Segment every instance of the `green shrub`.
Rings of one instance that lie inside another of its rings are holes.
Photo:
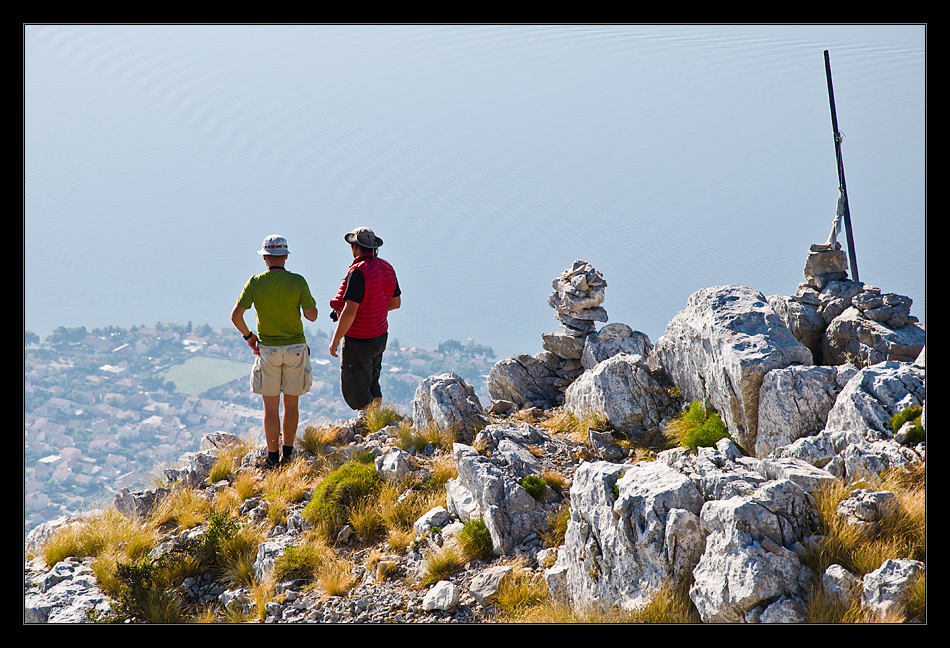
[[[131,564],[120,563],[117,567],[115,575],[120,587],[119,591],[112,601],[112,608],[110,612],[100,614],[89,611],[90,620],[107,623],[123,623],[133,621],[152,623],[180,623],[185,619],[180,597],[170,588],[164,573],[169,567],[166,561],[143,561]]]
[[[241,526],[237,519],[231,518],[225,513],[213,510],[208,513],[208,525],[206,529],[197,539],[196,554],[209,564],[218,564],[219,555],[227,541],[232,538]]]
[[[914,444],[924,441],[925,437],[921,422],[922,408],[919,406],[913,406],[904,409],[889,420],[888,424],[895,435],[904,424],[910,421],[914,423],[913,431],[907,440],[907,443]]]
[[[493,552],[493,543],[489,532],[485,524],[482,520],[472,520],[463,524],[463,529],[459,532],[458,539],[462,548],[468,556],[479,558],[486,558],[491,556]]]
[[[274,564],[274,573],[277,580],[294,579],[299,579],[310,581],[315,577],[318,568],[324,561],[324,554],[313,545],[306,544],[297,546],[288,547],[277,559]]]
[[[682,414],[673,425],[674,433],[680,445],[695,451],[698,447],[713,446],[721,439],[730,437],[728,430],[718,414],[711,408],[704,407],[702,402],[698,401],[692,403],[687,411]]]
[[[542,501],[544,497],[546,486],[545,480],[536,475],[526,475],[523,479],[521,485],[535,500]]]
[[[359,503],[361,499],[375,492],[381,481],[373,464],[349,461],[330,473],[317,487],[311,500],[305,508],[302,514],[304,518],[320,530],[327,538],[346,523],[349,510]]]

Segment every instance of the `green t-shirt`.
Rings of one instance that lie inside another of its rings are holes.
[[[266,346],[281,346],[306,343],[300,311],[315,307],[316,303],[310,292],[309,286],[302,275],[283,270],[272,272],[268,271],[251,277],[245,285],[237,304],[247,311],[252,305],[256,308],[257,333],[260,344]]]

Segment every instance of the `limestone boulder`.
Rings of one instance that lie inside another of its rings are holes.
[[[813,504],[805,492],[788,480],[767,483],[751,495],[707,502],[699,514],[706,539],[705,552],[693,572],[694,581],[689,594],[704,623],[722,623],[776,621],[799,622],[804,620],[803,612],[810,589],[812,574],[789,547],[803,538],[814,519]]]
[[[625,353],[619,353],[597,364],[592,370],[586,371],[568,387],[565,393],[564,408],[576,414],[595,412],[605,415],[613,428],[627,434],[637,435],[659,426],[662,421],[675,415],[679,408],[680,400],[671,394],[671,385],[665,381],[662,372],[652,372],[643,356]]]
[[[562,359],[549,352],[543,352],[536,355],[521,354],[507,358],[493,365],[489,373],[488,382],[488,392],[492,401],[509,401],[521,407],[532,406],[547,408],[558,405],[563,401],[563,390],[576,376],[582,368],[578,362],[576,367],[564,368]]]
[[[850,364],[835,367],[794,365],[770,371],[763,378],[759,396],[758,425],[754,448],[755,457],[764,457],[776,449],[790,444],[799,438],[816,434],[824,429],[828,414],[837,397],[857,370]]]
[[[873,440],[858,432],[826,429],[816,435],[803,437],[773,453],[774,457],[782,459],[796,459],[822,469],[835,478],[846,482],[877,477],[888,470],[905,468],[909,465],[924,461],[924,457],[914,449],[904,446],[891,439]]]
[[[821,343],[826,326],[825,321],[818,312],[818,300],[816,291],[806,288],[806,292],[816,294],[813,300],[804,299],[800,291],[798,296],[787,296],[777,295],[767,297],[770,305],[796,339],[809,349],[812,353],[815,363],[821,363]]]
[[[618,323],[612,323],[604,326],[598,331],[587,336],[584,340],[581,361],[584,369],[591,370],[600,362],[620,353],[637,354],[648,358],[653,346],[648,336],[644,333],[634,330],[626,324]]]
[[[426,429],[430,424],[441,430],[472,430],[487,422],[489,417],[483,408],[473,387],[455,374],[447,373],[428,377],[421,381],[417,386],[413,402],[413,425],[418,429]]]
[[[450,482],[458,500],[467,498],[457,496],[461,492],[467,492],[474,507],[470,507],[469,512],[451,510],[460,520],[471,514],[472,509],[477,510],[492,539],[495,555],[506,555],[521,543],[527,536],[540,530],[547,518],[547,509],[527,492],[512,474],[477,452],[472,446],[456,443],[452,448],[459,476]]]
[[[915,322],[911,322],[897,328],[892,328],[881,322],[870,318],[858,308],[851,306],[844,310],[831,321],[825,331],[821,345],[821,355],[825,364],[833,365],[849,363],[857,367],[865,367],[887,361],[913,362],[921,352],[926,340],[925,330]]]
[[[606,462],[591,462],[579,465],[570,491],[571,515],[564,544],[559,550],[556,564],[548,570],[547,579],[557,593],[579,609],[616,606],[629,610],[637,609],[647,603],[655,592],[675,574],[688,574],[701,552],[702,543],[698,515],[704,500],[691,480],[663,462],[642,462],[631,466]]]
[[[658,453],[658,460],[666,463],[690,479],[698,489],[705,500],[724,499],[735,497],[748,496],[768,481],[760,469],[761,460],[745,456],[730,439],[721,439],[715,447],[701,447],[694,453],[685,448],[680,447]]]
[[[892,439],[893,433],[888,424],[889,420],[905,408],[923,405],[926,393],[926,372],[921,363],[886,361],[862,369],[855,373],[838,396],[827,417],[826,429],[854,431],[872,440]]]
[[[866,575],[862,583],[862,604],[881,620],[902,619],[906,594],[913,585],[916,579],[924,576],[926,571],[925,565],[919,561],[908,559],[888,559],[876,570]]]
[[[770,371],[794,365],[813,365],[812,353],[794,337],[760,292],[740,285],[702,289],[689,297],[686,308],[673,318],[654,347],[651,362],[665,370],[687,401],[704,400],[716,410],[739,445],[750,450],[754,448],[758,422],[759,395],[763,378]]]

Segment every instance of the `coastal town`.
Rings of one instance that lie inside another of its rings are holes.
[[[158,322],[151,327],[93,329],[60,327],[44,340],[30,331],[25,332],[24,371],[24,534],[40,523],[66,515],[80,514],[109,503],[118,490],[153,486],[162,469],[186,453],[197,451],[201,437],[208,432],[227,431],[257,442],[261,436],[262,414],[259,397],[249,391],[247,377],[253,357],[242,338],[231,329],[215,330],[208,325],[194,326]],[[398,340],[390,338],[381,381],[386,403],[408,415],[417,384],[427,376],[448,372],[456,373],[482,392],[495,355],[490,347],[448,339],[435,350],[401,347]],[[338,360],[329,356],[327,333],[307,330],[313,373],[312,391],[300,400],[301,426],[326,424],[354,416],[340,395]]]

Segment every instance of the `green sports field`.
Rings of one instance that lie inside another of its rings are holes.
[[[202,356],[195,356],[163,373],[164,379],[175,383],[177,392],[191,395],[198,394],[238,378],[248,376],[251,368],[250,363]]]

